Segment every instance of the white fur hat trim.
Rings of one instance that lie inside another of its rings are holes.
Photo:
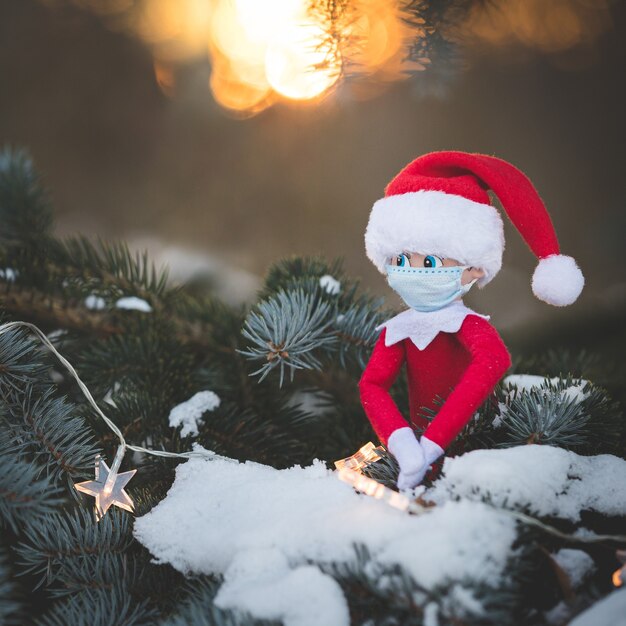
[[[417,252],[455,259],[461,263],[482,269],[486,274],[479,282],[480,287],[489,282],[501,268],[504,245],[503,223],[499,213],[493,206],[472,201],[461,196],[437,191],[419,191],[385,197],[375,202],[371,211],[365,235],[366,254],[383,274],[392,257],[404,251]]]

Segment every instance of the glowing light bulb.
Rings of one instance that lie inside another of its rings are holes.
[[[288,98],[298,100],[313,99],[330,89],[339,79],[341,72],[341,58],[339,52],[330,48],[331,44],[327,41],[325,32],[321,26],[312,22],[306,22],[295,25],[282,33],[280,37],[268,47],[265,58],[266,75],[269,83],[275,91]]]

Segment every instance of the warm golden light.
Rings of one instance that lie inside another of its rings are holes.
[[[414,510],[415,508],[407,497],[402,494],[392,490],[372,479],[356,471],[346,468],[342,468],[337,475],[340,480],[350,485],[355,489],[363,493],[376,499],[382,500],[394,508],[404,511]]]
[[[320,25],[310,22],[303,22],[292,26],[268,46],[265,58],[266,73],[268,81],[274,90],[288,98],[298,100],[312,99],[324,93],[337,82],[341,73],[341,58],[338,50],[332,50],[326,40],[326,34]]]
[[[269,85],[263,85],[261,80],[245,80],[237,71],[245,71],[245,66],[232,66],[227,61],[221,60],[218,64],[214,65],[209,82],[211,91],[215,99],[220,105],[234,113],[239,117],[245,117],[258,113],[272,104],[272,94]]]
[[[476,6],[472,12],[467,27],[467,33],[492,45],[504,46],[513,43],[520,43],[529,48],[534,48],[549,54],[561,53],[577,47],[590,47],[598,36],[611,27],[610,0],[552,0],[548,3],[544,0],[501,0],[483,6]]]
[[[624,583],[624,578],[626,575],[626,568],[620,568],[613,573],[612,578],[613,585],[616,587],[622,586]]]
[[[402,21],[398,0],[357,0],[333,10],[323,4],[315,5],[309,0],[73,0],[78,4],[109,20],[112,28],[133,32],[153,50],[155,79],[164,94],[174,97],[176,89],[176,68],[178,64],[208,55],[211,66],[210,91],[219,104],[241,118],[256,114],[280,100],[311,101],[328,94],[339,82],[344,72],[345,55],[350,55],[351,66],[358,75],[377,75],[379,88],[354,93],[355,97],[372,97],[392,81],[405,80],[408,75],[403,69],[407,38],[416,34]],[[41,0],[52,3],[57,0]]]
[[[412,513],[423,513],[427,508],[416,501],[411,500],[403,494],[388,488],[377,481],[361,473],[361,469],[367,465],[376,461],[382,457],[383,446],[376,447],[372,442],[368,442],[352,455],[334,462],[337,472],[337,476],[341,481],[350,485],[356,490],[376,499],[384,501],[391,507]]]
[[[214,3],[206,0],[151,0],[139,4],[139,9],[129,20],[129,25],[143,40],[152,45],[156,57],[168,61],[186,59],[196,57],[205,53],[208,28],[212,13]]]
[[[382,446],[376,446],[370,441],[359,449],[356,453],[348,457],[339,460],[334,463],[336,469],[339,470],[345,468],[357,471],[360,470],[369,464],[376,461],[381,458],[383,449]]]
[[[409,26],[401,3],[396,0],[351,0],[347,2],[318,2],[310,0],[39,0],[51,6],[61,5],[69,1],[98,15],[114,29],[130,32],[140,37],[151,49],[155,60],[155,80],[166,95],[175,96],[176,65],[208,56],[212,67],[210,90],[219,104],[240,117],[256,114],[280,100],[306,101],[319,99],[336,87],[348,66],[354,79],[350,87],[350,98],[359,100],[376,97],[392,83],[407,79],[411,72],[424,70],[430,62],[427,51],[424,57],[407,59],[408,45],[416,46],[432,26],[414,18]],[[612,27],[611,0],[493,0],[487,3],[477,3],[458,26],[464,40],[476,46],[505,48],[515,44],[547,54],[560,66],[571,69],[584,66],[593,56],[593,46],[597,38]]]
[[[158,85],[163,93],[169,96],[173,95],[175,86],[175,77],[172,69],[169,65],[155,60],[154,65],[155,78]]]

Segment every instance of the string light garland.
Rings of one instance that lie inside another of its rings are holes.
[[[167,458],[180,458],[184,459],[199,458],[214,460],[218,459],[238,463],[232,459],[221,456],[211,451],[201,449],[180,453],[176,453],[128,444],[118,426],[107,417],[97,404],[91,393],[72,365],[54,346],[43,332],[34,324],[22,321],[12,321],[0,325],[0,336],[15,328],[26,328],[33,332],[54,355],[73,377],[90,405],[117,437],[120,443],[111,467],[98,455],[95,460],[95,480],[75,483],[75,488],[79,491],[94,497],[96,501],[96,517],[99,522],[111,506],[116,506],[132,512],[134,507],[132,500],[124,489],[137,470],[118,473],[126,450]],[[411,513],[421,513],[432,511],[434,507],[425,507],[403,494],[390,489],[373,479],[362,474],[360,469],[381,458],[382,446],[375,447],[370,441],[358,450],[355,454],[335,462],[337,477],[352,486],[358,491],[382,501],[397,509]],[[562,539],[583,543],[597,543],[608,541],[626,544],[626,535],[596,535],[584,537],[566,534],[528,515],[498,508],[486,502],[485,504],[524,523],[534,526]],[[613,581],[616,586],[623,584],[626,573],[626,551],[618,551],[618,557],[625,565],[614,573]]]
[[[352,470],[359,471],[369,464],[382,458],[382,453],[384,449],[382,446],[376,446],[370,441],[359,449],[356,453],[348,457],[338,460],[334,462],[335,468],[338,470],[345,468]]]
[[[110,469],[100,455],[95,458],[95,480],[75,483],[74,487],[79,491],[94,497],[96,501],[96,516],[99,522],[111,506],[116,506],[132,512],[134,508],[133,501],[124,489],[137,470],[118,473],[126,450],[167,458],[181,458],[185,459],[196,458],[231,460],[206,450],[197,450],[181,453],[175,453],[162,450],[157,450],[128,444],[120,430],[114,422],[107,417],[97,404],[91,393],[72,365],[54,346],[43,332],[34,324],[22,321],[13,321],[0,325],[0,336],[15,328],[26,328],[33,332],[56,357],[73,377],[90,405],[98,415],[118,438],[120,443]]]
[[[374,498],[385,502],[393,507],[410,513],[419,514],[432,511],[435,507],[431,506],[424,506],[417,501],[411,499],[406,495],[388,488],[377,481],[362,474],[361,469],[370,463],[377,461],[381,456],[378,452],[383,449],[380,445],[376,448],[372,442],[368,442],[358,450],[355,454],[335,462],[338,479],[351,485],[356,490]],[[590,544],[606,542],[626,543],[626,535],[603,535],[579,536],[564,533],[554,527],[544,523],[530,515],[506,509],[501,509],[488,502],[484,504],[527,525],[534,526],[560,539],[581,543]],[[617,551],[617,557],[625,566],[613,573],[613,582],[615,586],[619,586],[626,582],[626,550]]]
[[[344,467],[339,469],[337,475],[340,480],[349,484],[356,490],[374,498],[385,502],[390,506],[399,510],[417,514],[422,513],[427,509],[417,503],[412,501],[405,495],[390,489],[377,481],[357,471]]]

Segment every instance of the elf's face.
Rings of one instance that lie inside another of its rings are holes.
[[[439,267],[451,267],[463,265],[459,261],[449,258],[444,258],[431,254],[424,255],[417,252],[411,252],[403,251],[391,259],[391,264],[395,266],[404,267],[414,267],[419,268],[424,267],[428,268]],[[484,271],[478,268],[470,267],[463,271],[460,284],[465,285],[484,276]]]

